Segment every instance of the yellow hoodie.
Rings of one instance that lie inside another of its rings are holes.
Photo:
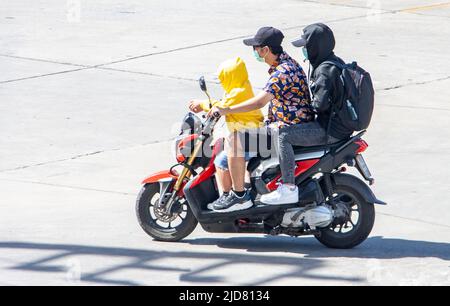
[[[248,73],[244,61],[238,57],[238,58],[226,61],[220,65],[218,77],[224,90],[225,90],[224,97],[219,101],[212,101],[214,106],[227,107],[239,104],[255,96],[254,95],[250,82],[248,79]],[[238,113],[226,115],[225,119],[230,132],[248,128],[256,128],[262,126],[264,118],[261,110],[253,110],[253,111],[242,113]],[[204,111],[209,111],[209,101],[204,101],[201,105]]]

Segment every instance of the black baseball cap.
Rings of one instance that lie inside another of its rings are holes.
[[[326,35],[332,38],[330,39],[334,41],[334,36],[332,30],[326,25],[322,23],[317,23],[309,25],[303,29],[303,33],[302,35],[291,42],[293,46],[298,47],[306,47],[308,40],[314,32],[315,33],[322,33],[322,35]]]
[[[262,27],[257,31],[256,35],[252,38],[247,39],[243,40],[244,44],[248,46],[270,46],[272,47],[281,46],[284,36],[281,31],[275,28],[271,27]]]
[[[297,38],[291,42],[293,46],[298,47],[302,47],[306,46],[307,42],[307,40],[305,34],[303,34],[303,35]]]

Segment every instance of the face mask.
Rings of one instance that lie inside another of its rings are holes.
[[[256,51],[258,50],[254,50],[253,53],[254,56],[257,61],[261,62],[265,62],[265,58],[260,56],[258,52]]]
[[[302,50],[303,55],[306,61],[307,59],[308,61],[308,53],[306,47],[303,47]]]

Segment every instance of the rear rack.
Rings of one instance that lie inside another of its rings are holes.
[[[356,135],[352,137],[346,142],[344,144],[337,148],[335,152],[337,153],[341,151],[347,146],[356,140],[361,138],[367,131],[368,130],[363,130]]]

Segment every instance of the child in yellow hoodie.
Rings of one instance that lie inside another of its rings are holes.
[[[218,101],[212,101],[213,106],[228,107],[244,102],[253,97],[254,95],[248,76],[247,68],[244,62],[241,58],[237,58],[226,61],[219,66],[218,73],[218,77],[225,92],[223,98]],[[264,117],[260,109],[248,112],[226,115],[225,119],[229,133],[233,133],[240,130],[255,128],[262,126]],[[217,170],[217,177],[220,182],[223,189],[223,194],[217,201],[207,205],[211,210],[215,204],[224,200],[228,195],[232,187],[231,177],[228,168],[228,164],[226,152],[222,151],[215,159],[215,163]],[[191,100],[189,103],[189,109],[196,113],[203,111],[210,111],[209,100]],[[245,157],[247,161],[250,157],[246,152]]]

